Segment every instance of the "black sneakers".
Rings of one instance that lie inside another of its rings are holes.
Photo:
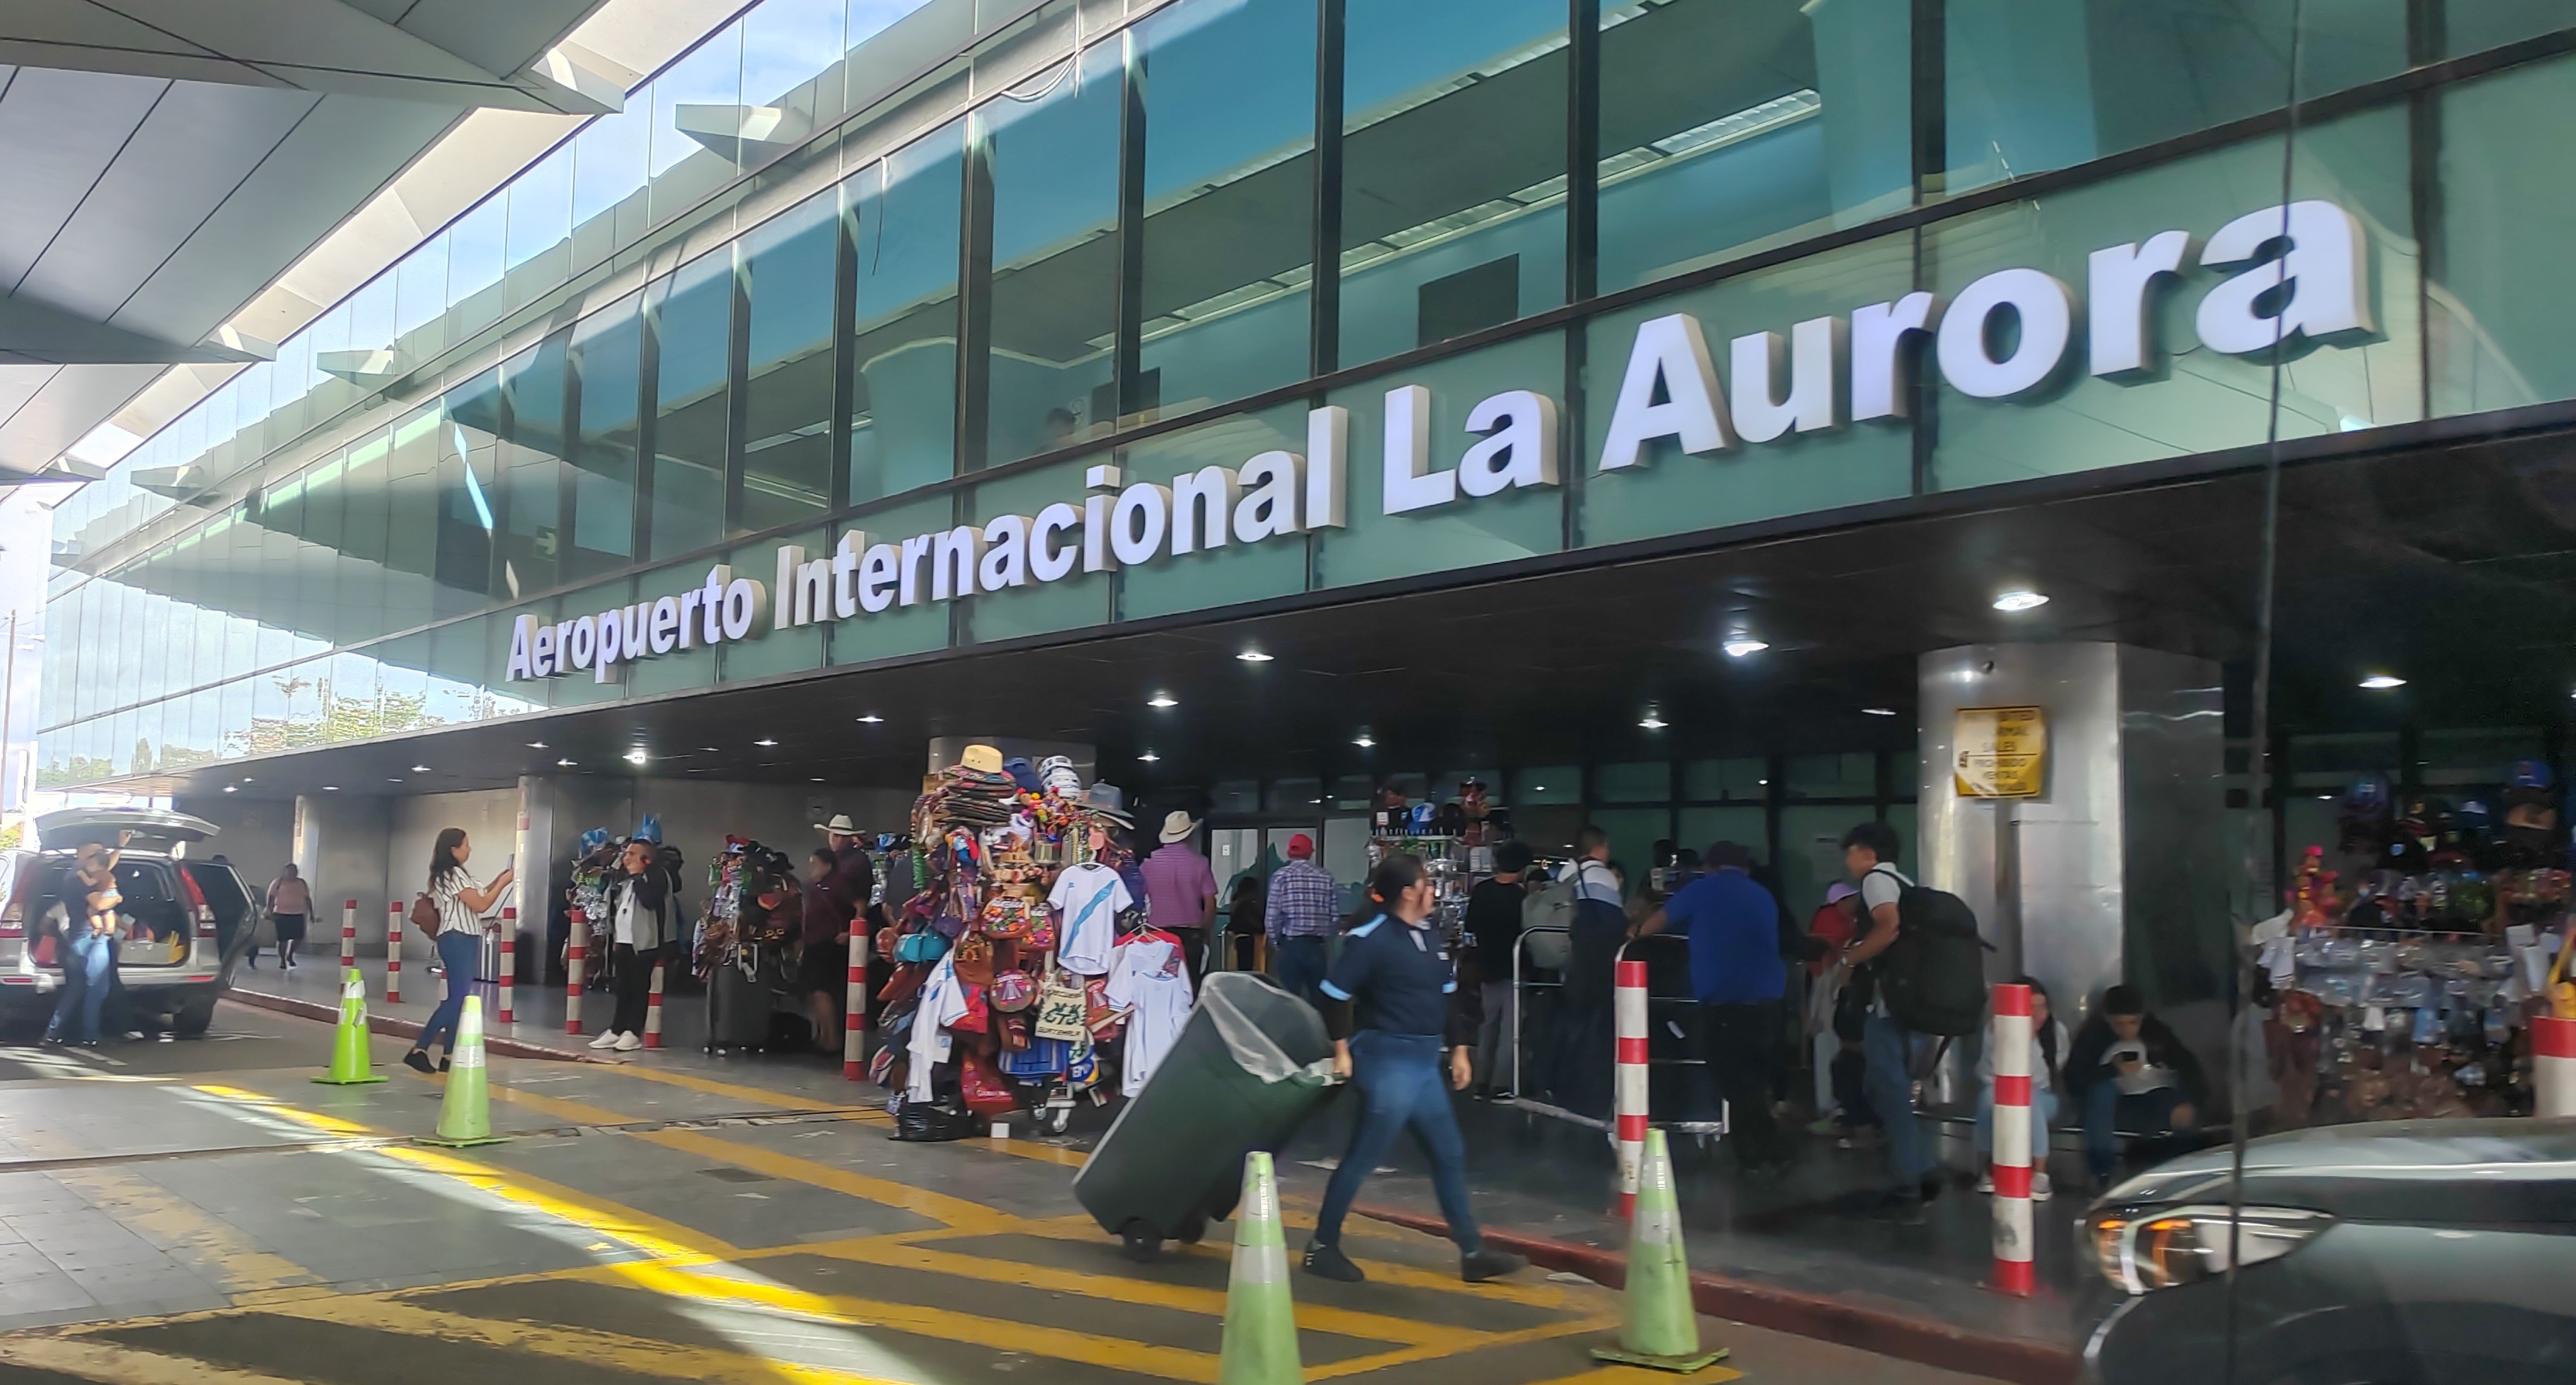
[[[1481,1283],[1511,1274],[1525,1267],[1528,1261],[1520,1255],[1487,1247],[1461,1255],[1460,1276],[1463,1281],[1472,1284]]]
[[[1363,1282],[1366,1277],[1362,1270],[1334,1245],[1321,1243],[1310,1243],[1305,1252],[1303,1267],[1306,1271],[1326,1279],[1348,1283]]]

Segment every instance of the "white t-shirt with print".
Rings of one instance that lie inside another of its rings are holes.
[[[1070,866],[1061,873],[1048,900],[1059,913],[1058,962],[1066,969],[1080,975],[1097,976],[1110,972],[1118,911],[1133,907],[1136,902],[1115,870],[1095,862]]]
[[[1136,939],[1118,947],[1103,995],[1111,1005],[1128,1011],[1125,1045],[1121,1063],[1123,1096],[1135,1097],[1178,1040],[1189,1014],[1193,999],[1189,978],[1173,942],[1142,934]]]

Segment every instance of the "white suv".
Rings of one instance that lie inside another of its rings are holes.
[[[81,900],[66,897],[76,850],[93,841],[113,849],[121,833],[132,832],[115,869],[123,904],[110,1000],[110,1028],[163,1028],[186,1037],[204,1033],[232,962],[226,944],[249,936],[257,905],[235,868],[219,860],[190,859],[191,852],[220,830],[202,819],[164,810],[68,809],[36,819],[41,848],[0,851],[0,1023],[39,1021],[52,1010],[61,988],[65,930]]]

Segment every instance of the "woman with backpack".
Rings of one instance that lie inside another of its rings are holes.
[[[512,881],[514,872],[506,867],[488,887],[479,883],[466,866],[472,849],[463,828],[444,828],[434,841],[426,891],[414,904],[414,923],[423,926],[422,903],[436,912],[435,944],[444,970],[445,995],[424,1026],[415,1046],[403,1057],[405,1064],[423,1073],[434,1071],[427,1051],[435,1042],[449,1050],[436,1061],[435,1071],[448,1071],[465,997],[476,982],[482,938],[481,916],[492,908]]]

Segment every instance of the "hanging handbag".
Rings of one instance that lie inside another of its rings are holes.
[[[1008,1082],[1004,1080],[986,1058],[967,1058],[958,1067],[961,1098],[970,1112],[989,1117],[1006,1116],[1018,1110],[1018,1099]]]
[[[959,981],[978,986],[988,984],[993,977],[996,965],[994,942],[983,935],[970,933],[959,939],[955,952],[954,967]]]
[[[948,949],[948,941],[935,931],[923,930],[903,935],[897,942],[894,951],[895,960],[899,963],[928,963],[937,961]]]
[[[418,893],[409,912],[409,922],[415,929],[434,936],[439,931],[442,920],[441,913],[437,905],[427,893]]]

